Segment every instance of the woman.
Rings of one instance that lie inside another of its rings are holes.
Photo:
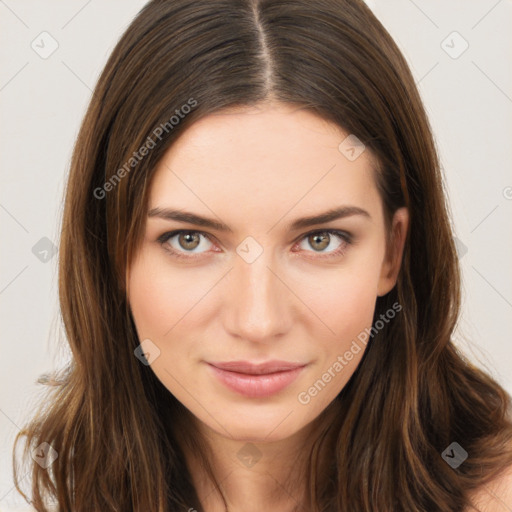
[[[362,1],[161,0],[148,2],[121,38],[98,81],[75,147],[67,189],[59,259],[61,311],[73,357],[45,407],[20,435],[27,435],[26,449],[39,450],[41,461],[33,456],[32,505],[40,511],[51,498],[62,511],[175,511],[438,511],[501,510],[511,504],[512,430],[509,396],[495,381],[465,360],[450,340],[459,312],[460,274],[430,126],[408,66],[388,33]]]

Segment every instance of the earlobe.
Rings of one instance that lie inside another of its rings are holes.
[[[407,235],[409,223],[409,214],[406,207],[401,207],[394,214],[391,227],[391,231],[385,257],[382,265],[377,294],[379,296],[384,296],[395,286],[401,265],[403,252]]]

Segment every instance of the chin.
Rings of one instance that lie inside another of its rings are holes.
[[[211,416],[205,417],[201,415],[199,419],[218,434],[236,441],[257,443],[278,441],[292,436],[316,418],[312,417],[305,417],[304,412],[313,412],[304,410],[302,406],[291,399],[289,401],[275,402],[271,404],[262,402],[241,404],[226,404],[220,407],[222,414],[212,414],[213,420]],[[233,413],[227,413],[230,409]]]

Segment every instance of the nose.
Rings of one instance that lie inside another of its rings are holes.
[[[285,280],[277,269],[265,250],[254,262],[248,263],[241,258],[236,258],[234,267],[227,277],[225,307],[223,312],[226,331],[233,336],[240,339],[257,343],[271,343],[290,330],[292,323],[294,296],[285,284]]]

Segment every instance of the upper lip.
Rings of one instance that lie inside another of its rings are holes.
[[[276,360],[259,363],[253,363],[246,361],[211,362],[209,364],[223,370],[247,374],[256,375],[269,374],[284,371],[290,371],[305,366],[305,364]]]

